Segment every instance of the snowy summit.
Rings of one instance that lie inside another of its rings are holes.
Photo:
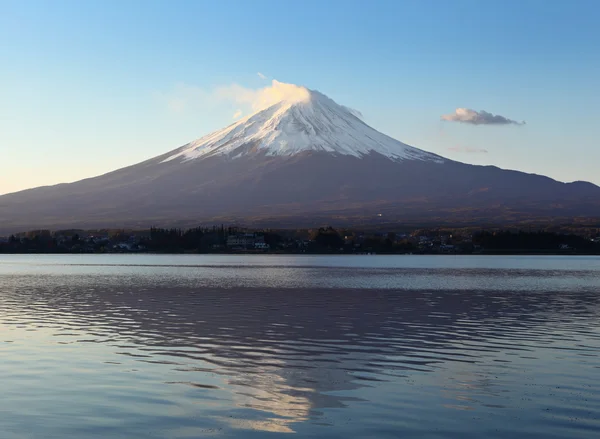
[[[179,159],[186,161],[210,157],[218,155],[236,158],[251,154],[262,154],[270,156],[288,156],[307,151],[325,152],[335,155],[344,155],[363,157],[375,152],[394,160],[403,160],[410,159],[443,162],[444,158],[407,145],[377,131],[365,123],[350,109],[338,104],[320,92],[296,85],[273,81],[267,101],[263,103],[265,108],[250,115],[229,126],[190,143],[175,151],[165,162]]]

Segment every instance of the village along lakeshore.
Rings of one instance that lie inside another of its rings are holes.
[[[323,227],[312,229],[256,229],[221,226],[185,229],[175,228],[152,228],[148,230],[65,230],[61,231],[37,230],[0,237],[0,253],[199,253],[345,254],[600,254],[600,229],[591,227],[526,230],[518,229],[426,228],[403,231],[366,230]]]

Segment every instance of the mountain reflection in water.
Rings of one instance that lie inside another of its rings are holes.
[[[0,281],[0,352],[5,360],[0,367],[0,378],[6,393],[0,405],[0,426],[8,437],[64,437],[197,437],[211,434],[233,437],[271,432],[336,437],[396,437],[400,434],[440,437],[512,437],[520,432],[530,437],[594,437],[600,430],[599,360],[600,344],[600,295],[595,291],[513,293],[506,291],[355,289],[184,288],[151,279],[147,282],[108,276],[26,276],[5,274]]]

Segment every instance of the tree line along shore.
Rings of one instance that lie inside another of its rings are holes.
[[[254,229],[236,227],[214,226],[187,229],[173,228],[153,228],[146,230],[64,230],[60,231],[36,230],[0,238],[0,253],[218,253],[361,254],[600,254],[600,229],[589,228],[577,233],[545,230],[444,228],[417,229],[406,231],[372,231],[327,227],[294,230]]]

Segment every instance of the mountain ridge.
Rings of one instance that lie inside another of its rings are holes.
[[[98,176],[71,183],[36,188],[0,196],[0,231],[22,231],[35,228],[102,227],[144,227],[174,223],[205,224],[217,221],[248,221],[260,225],[261,218],[306,224],[311,218],[357,221],[404,221],[433,220],[515,221],[523,218],[600,217],[600,187],[588,182],[562,183],[548,177],[490,166],[477,166],[454,161],[405,144],[377,131],[362,121],[348,109],[317,92],[297,87],[291,99],[282,99],[224,128],[154,158]]]

